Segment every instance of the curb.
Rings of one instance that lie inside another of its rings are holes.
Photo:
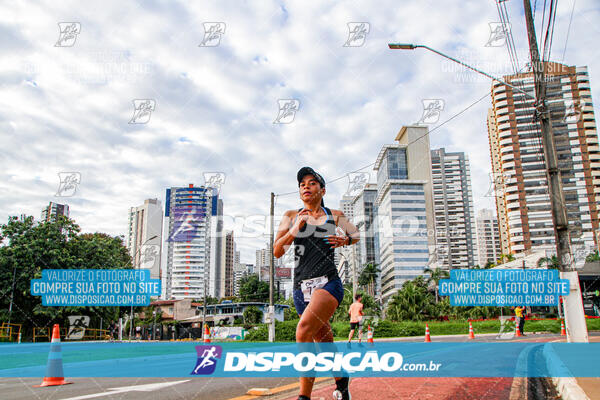
[[[562,398],[564,400],[591,400],[579,385],[574,377],[569,377],[570,372],[562,362],[552,347],[552,343],[546,343],[543,350],[543,354],[546,360],[546,366],[552,377],[551,379],[558,393]]]

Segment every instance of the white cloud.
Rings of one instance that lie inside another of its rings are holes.
[[[173,185],[202,184],[204,171],[224,171],[228,175],[222,191],[226,214],[249,215],[268,212],[269,192],[282,193],[296,190],[295,173],[300,166],[311,165],[330,180],[373,162],[383,144],[392,143],[401,125],[415,123],[422,114],[422,99],[441,98],[446,102],[439,123],[459,112],[490,90],[490,82],[425,50],[391,51],[386,46],[390,41],[422,43],[471,62],[494,74],[509,72],[506,48],[483,47],[489,36],[489,22],[499,21],[493,2],[455,2],[431,2],[337,3],[224,2],[139,5],[117,2],[13,4],[0,9],[0,133],[3,139],[0,180],[0,218],[26,213],[38,217],[42,208],[51,200],[65,200],[84,231],[103,231],[113,234],[125,234],[128,208],[155,197],[164,202],[165,188]],[[470,157],[476,207],[493,207],[492,199],[483,196],[488,189],[489,153],[486,124],[488,98],[431,134],[431,148],[445,146],[448,151],[465,151]],[[573,65],[588,65],[594,98],[599,98],[596,76],[600,69],[597,51],[599,6],[592,0],[578,0],[564,62]],[[528,54],[520,2],[507,2],[522,67]],[[59,171],[81,171],[81,188],[73,198],[55,198]],[[559,4],[553,49],[554,59],[561,59],[572,3]],[[301,106],[292,125],[274,125],[279,99],[298,99]],[[55,47],[59,22],[81,22],[81,31],[73,47]],[[155,99],[156,106],[147,125],[128,124],[133,114],[133,99]],[[225,22],[226,30],[219,47],[198,47],[204,36],[203,22]],[[348,22],[368,22],[371,28],[362,47],[342,47],[348,36]],[[267,238],[239,240],[243,261],[254,261],[254,247],[263,246]],[[335,207],[347,186],[346,177],[328,186],[326,203]],[[276,213],[299,206],[298,196],[294,194],[278,198]]]

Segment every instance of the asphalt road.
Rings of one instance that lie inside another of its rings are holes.
[[[297,378],[201,378],[197,377],[183,378],[70,378],[66,379],[74,384],[55,387],[36,388],[32,386],[41,384],[41,378],[0,378],[0,399],[23,400],[84,400],[89,399],[148,400],[152,399],[165,400],[194,400],[198,399],[217,400],[226,400],[245,395],[250,388],[272,388],[297,382]],[[451,337],[432,337],[433,342],[497,342],[496,335],[479,335],[472,341],[465,335]],[[529,335],[517,339],[520,341],[543,342],[562,338],[557,335]],[[385,378],[360,378],[355,385],[363,381],[364,390],[370,390],[376,386],[374,380]],[[409,389],[407,378],[388,378],[384,386],[391,387],[403,380],[405,389]],[[424,390],[435,382],[431,381],[423,387],[424,380],[437,378],[412,378],[415,386]],[[466,383],[483,386],[491,384],[478,378],[458,378],[462,379],[480,379],[461,383],[458,387]],[[510,381],[497,381],[502,388],[503,397],[510,389]],[[414,338],[403,338],[398,341],[404,342],[423,342],[422,336]],[[322,393],[330,392],[329,388]],[[470,386],[472,390],[476,386]]]

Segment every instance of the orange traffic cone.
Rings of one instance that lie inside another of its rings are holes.
[[[370,325],[368,325],[367,340],[368,343],[372,344],[374,343],[373,338],[373,332]]]
[[[210,338],[210,334],[209,330],[208,325],[205,325],[204,338],[204,343],[209,343],[211,342]]]
[[[519,328],[519,323],[515,318],[515,335],[516,337],[520,337],[522,336],[520,331]]]
[[[428,324],[426,324],[425,337],[425,342],[431,342],[430,333],[429,329]]]
[[[467,338],[471,339],[475,339],[474,333],[471,321],[469,321],[469,337]]]
[[[34,387],[38,387],[53,386],[70,384],[73,382],[66,382],[64,379],[61,351],[60,338],[60,331],[59,324],[55,324],[53,327],[53,332],[50,347],[50,351],[48,359],[46,373],[41,384],[39,385],[34,385]]]
[[[564,320],[561,320],[561,336],[566,336],[566,332],[564,322]]]

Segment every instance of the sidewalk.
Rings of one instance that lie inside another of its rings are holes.
[[[585,393],[589,399],[600,399],[600,377],[588,377],[586,378],[575,378],[577,384]],[[600,342],[600,336],[589,336],[590,343],[595,342],[597,343]]]

